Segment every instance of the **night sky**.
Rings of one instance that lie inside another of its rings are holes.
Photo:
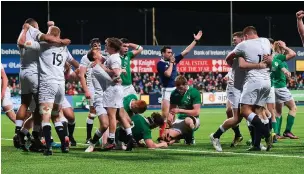
[[[231,41],[230,22],[230,2],[50,2],[51,18],[57,26],[61,28],[62,36],[71,39],[73,44],[81,44],[81,26],[77,24],[77,20],[85,20],[89,21],[84,25],[84,44],[87,44],[91,38],[98,37],[102,40],[108,37],[126,37],[132,42],[140,44],[145,44],[145,21],[144,14],[139,9],[147,8],[147,44],[152,46],[152,15],[151,8],[154,6],[156,10],[156,37],[160,45],[188,45],[193,39],[192,34],[202,28],[204,34],[200,45],[230,45]],[[264,37],[268,37],[268,20],[264,17],[271,16],[271,30],[272,38],[285,41],[290,46],[301,46],[301,41],[297,31],[296,20],[295,13],[302,8],[304,11],[304,2],[233,2],[234,20],[233,26],[235,31],[239,31],[248,25],[252,25],[256,27],[260,36]],[[42,32],[46,32],[47,12],[47,2],[1,2],[1,17],[2,23],[1,32],[1,43],[15,43],[20,32],[23,23],[27,18],[31,17],[37,20]]]

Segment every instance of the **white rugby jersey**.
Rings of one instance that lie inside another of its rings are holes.
[[[91,62],[88,58],[87,55],[85,55],[81,58],[80,62],[80,66],[86,67],[87,68],[86,75],[86,81],[88,88],[93,87],[92,80],[93,76],[92,78],[92,71]]]
[[[247,62],[254,63],[260,63],[263,59],[263,55],[267,55],[266,54],[270,55],[271,53],[271,45],[268,39],[264,38],[259,38],[255,39],[252,39],[244,41],[239,44],[235,47],[234,52],[235,53],[240,57],[244,57],[244,58]],[[270,79],[270,75],[269,68],[264,68],[266,69],[254,69],[246,71],[247,72],[246,76],[246,80],[260,78],[267,80]]]
[[[111,77],[109,76],[107,72],[105,72],[103,68],[99,67],[101,66],[97,64],[93,69],[92,67],[92,83],[94,87],[94,98],[97,99],[103,96],[103,92],[106,90],[109,85],[111,85],[112,81]]]
[[[73,58],[69,51],[67,47],[65,46],[60,47],[54,46],[45,42],[39,42],[41,43],[28,41],[26,42],[31,42],[30,44],[32,49],[39,50],[40,54],[39,59],[39,80],[44,82],[51,83],[61,84],[65,82],[64,71],[64,66],[66,61],[70,62],[74,59]]]
[[[22,48],[18,47],[20,52],[20,59],[21,69],[30,69],[36,72],[38,71],[38,65],[39,55],[39,51],[31,49],[26,48]],[[42,34],[39,30],[31,26],[30,25],[29,29],[26,34],[26,41],[39,41]],[[20,34],[20,36],[23,31],[23,29]]]

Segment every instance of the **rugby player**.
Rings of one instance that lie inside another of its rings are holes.
[[[16,117],[16,115],[13,108],[13,104],[11,100],[11,95],[10,90],[8,86],[8,79],[1,62],[1,106],[3,110],[10,120],[14,123],[15,123]]]
[[[242,119],[242,117],[240,117],[239,108],[239,104],[240,96],[242,89],[245,75],[245,71],[243,70],[239,67],[238,58],[235,58],[233,63],[232,66],[231,71],[228,72],[228,77],[227,86],[226,90],[227,96],[226,110],[227,118],[217,131],[213,134],[212,135],[211,140],[216,139],[220,139],[220,137],[224,132],[230,128],[232,128],[235,134],[234,139],[231,144],[231,147],[235,147],[238,143],[242,141],[243,139],[242,135],[241,135],[238,123],[240,123]],[[235,32],[233,35],[233,43],[235,46],[242,42],[243,40],[243,32]]]
[[[73,67],[78,68],[79,66],[78,62],[72,57],[66,46],[56,45],[52,44],[48,44],[45,42],[37,42],[29,40],[24,44],[26,49],[32,49],[39,50],[39,67],[38,65],[39,73],[39,111],[42,117],[42,128],[46,143],[46,148],[44,151],[44,155],[52,155],[51,138],[51,125],[50,123],[51,117],[54,122],[56,131],[60,139],[61,143],[61,151],[65,153],[69,152],[69,139],[66,131],[64,131],[63,126],[59,119],[59,114],[63,100],[64,100],[65,92],[64,65],[67,60]],[[60,39],[60,34],[61,32],[59,28],[55,26],[51,26],[48,31],[48,34]]]
[[[136,94],[136,92],[132,84],[132,80],[131,69],[130,64],[131,60],[141,53],[143,51],[143,47],[139,45],[131,43],[125,38],[121,38],[122,46],[120,52],[120,56],[122,65],[122,69],[125,69],[126,72],[125,73],[121,73],[122,84],[124,89],[124,97],[130,94]],[[130,47],[134,50],[130,51],[129,52],[129,48]]]
[[[152,134],[151,130],[164,124],[164,120],[161,114],[157,113],[153,112],[150,117],[145,118],[145,117],[139,114],[136,114],[131,117],[131,119],[133,123],[132,132],[135,140],[138,145],[141,145],[139,141],[143,139],[146,147],[150,149],[160,148],[168,146],[166,142],[157,143],[153,142],[152,138]],[[128,143],[128,138],[125,131],[124,132],[123,128],[119,127],[116,131],[116,136],[118,140],[124,142],[124,143]]]
[[[81,58],[80,65],[79,77],[81,85],[84,91],[86,99],[88,99],[90,108],[89,107],[89,111],[90,109],[88,117],[86,121],[86,130],[87,134],[86,139],[86,144],[89,144],[89,140],[90,140],[93,127],[94,119],[96,116],[96,111],[93,105],[94,101],[94,88],[92,82],[92,76],[91,74],[92,68],[90,65],[91,63],[86,54]],[[99,38],[93,38],[90,42],[90,50],[94,49],[98,49],[101,50],[101,46]],[[86,74],[86,79],[85,77]]]
[[[131,126],[126,112],[123,107],[123,88],[121,84],[122,82],[120,76],[122,72],[127,72],[121,68],[121,61],[119,53],[121,49],[122,43],[119,39],[115,38],[106,38],[106,50],[110,55],[107,59],[104,64],[99,64],[104,71],[107,72],[112,79],[113,82],[107,87],[103,94],[103,107],[106,108],[109,120],[109,135],[105,149],[109,150],[115,148],[115,139],[116,123],[117,125],[116,118],[116,114],[119,115],[119,120],[124,128],[128,136],[129,140],[126,150],[128,151],[132,150],[133,146],[133,139]],[[98,52],[92,52],[93,56],[97,53],[102,53]]]
[[[174,81],[177,76],[177,65],[195,46],[202,36],[202,31],[200,31],[195,35],[196,34],[193,35],[194,39],[194,41],[183,51],[178,55],[176,56],[175,57],[170,46],[164,46],[161,50],[162,57],[160,61],[157,64],[157,70],[159,74],[161,82],[163,86],[162,91],[162,101],[161,105],[162,109],[162,116],[164,117],[165,121],[164,125],[160,128],[159,136],[161,137],[165,128],[166,128],[166,119],[168,118],[170,102],[170,98],[171,92],[175,89],[174,85]]]
[[[304,12],[303,10],[301,10],[296,13],[297,21],[297,25],[299,34],[302,41],[303,46],[304,48],[304,26],[303,22]]]
[[[259,38],[256,29],[252,26],[247,26],[243,31],[244,36],[246,41],[243,42],[237,45],[235,49],[227,55],[226,60],[229,65],[231,65],[235,57],[239,57],[239,66],[243,68],[243,64],[246,62],[255,63],[257,64],[250,64],[250,66],[246,66],[247,68],[243,88],[240,99],[241,107],[241,115],[247,119],[258,131],[255,136],[260,137],[264,136],[267,144],[267,150],[270,150],[272,144],[272,140],[268,128],[265,127],[258,115],[254,113],[256,108],[265,107],[267,98],[269,95],[271,86],[270,83],[270,78],[269,69],[265,66],[260,66],[264,64],[263,59],[263,55],[271,55],[271,45],[268,39],[264,38]],[[218,151],[222,151],[220,144],[218,140],[213,139],[212,144]],[[250,150],[260,150],[260,142],[256,141],[254,147]]]
[[[173,91],[170,97],[170,107],[169,112],[168,123],[177,126],[176,127],[176,129],[180,129],[181,133],[183,133],[184,129],[187,129],[189,133],[185,138],[185,144],[195,144],[193,135],[195,131],[199,128],[200,124],[199,113],[200,115],[201,100],[201,96],[199,91],[195,88],[188,86],[187,80],[183,75],[182,77],[181,75],[176,77],[175,81],[175,85],[176,89],[174,90]],[[177,119],[174,119],[175,115],[177,115]],[[172,127],[175,128],[174,126]]]
[[[99,141],[99,140],[104,134],[108,128],[109,126],[109,120],[106,109],[104,108],[103,99],[104,91],[110,86],[112,82],[112,78],[108,75],[103,68],[101,68],[102,61],[102,57],[100,49],[96,48],[94,48],[88,52],[87,56],[89,60],[95,64],[94,66],[92,63],[91,67],[93,67],[91,73],[92,80],[92,84],[94,88],[94,101],[93,105],[96,110],[96,113],[98,117],[100,124],[99,129],[97,129],[92,139],[89,140],[89,147],[84,151],[87,152],[93,152],[96,145]]]
[[[65,45],[70,45],[70,39],[61,39],[53,36],[49,34],[44,34],[39,31],[39,27],[37,22],[34,19],[30,18],[26,20],[17,42],[20,53],[20,65],[21,63],[20,72],[21,98],[21,104],[17,112],[16,119],[15,135],[13,139],[15,148],[19,146],[26,151],[24,144],[24,132],[20,132],[22,126],[26,115],[27,115],[27,110],[33,98],[36,105],[34,113],[34,121],[33,136],[35,140],[40,140],[39,133],[41,126],[41,118],[39,114],[38,97],[38,66],[39,54],[37,50],[31,49],[25,49],[25,45],[26,41],[43,41]]]
[[[294,121],[296,114],[296,110],[297,108],[294,100],[289,90],[287,89],[286,84],[287,80],[285,75],[289,73],[288,70],[288,66],[286,62],[287,61],[295,57],[296,53],[291,49],[287,47],[285,43],[282,41],[276,41],[274,44],[274,48],[275,54],[273,59],[276,60],[280,60],[282,63],[286,73],[285,73],[276,67],[273,67],[274,69],[271,74],[272,79],[275,91],[276,113],[277,113],[276,117],[277,121],[277,128],[276,132],[278,140],[279,139],[285,137],[287,137],[291,139],[298,139],[298,137],[294,135],[291,131]],[[283,137],[280,136],[280,132],[282,121],[282,112],[283,105],[287,106],[289,110],[287,118],[286,128],[283,134]]]

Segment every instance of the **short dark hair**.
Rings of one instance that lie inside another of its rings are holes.
[[[94,54],[93,50],[89,50],[88,54],[87,52],[87,57],[89,60],[89,61],[93,62],[94,60]]]
[[[27,18],[29,19],[26,19],[24,23],[28,23],[29,25],[33,25],[36,21],[36,20],[32,18]]]
[[[234,36],[241,38],[243,38],[243,32],[242,31],[238,31],[238,32],[233,33],[233,37],[236,37]]]
[[[115,50],[116,52],[120,50],[122,45],[122,42],[117,38],[111,37],[113,38],[107,38],[106,42],[107,40],[107,45]]]
[[[274,42],[274,39],[270,38],[267,39],[269,40],[271,44],[274,44],[275,40]]]
[[[253,26],[248,26],[244,28],[243,31],[243,35],[250,34],[257,34],[257,31],[255,27]]]
[[[96,43],[101,43],[99,39],[100,38],[94,38],[90,40],[90,47],[92,48],[95,42]]]
[[[129,43],[129,40],[126,38],[122,38],[119,40],[123,43]]]
[[[169,46],[163,46],[161,50],[161,53],[165,53],[167,49],[171,49],[171,47]]]
[[[159,126],[163,125],[164,123],[164,119],[161,114],[157,112],[153,112],[151,115],[151,119],[152,118],[154,123]]]

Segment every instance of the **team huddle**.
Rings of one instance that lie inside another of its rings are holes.
[[[52,21],[48,21],[48,30],[46,34],[41,32],[37,22],[31,18],[25,21],[17,42],[20,53],[20,62],[21,104],[16,114],[13,109],[8,86],[8,79],[1,64],[1,101],[3,110],[15,125],[15,135],[13,139],[14,146],[25,151],[40,152],[46,155],[52,155],[54,147],[61,148],[62,153],[68,153],[71,145],[76,147],[77,143],[73,135],[75,127],[75,116],[72,108],[65,96],[65,81],[79,81],[89,102],[89,112],[86,123],[86,138],[85,142],[88,146],[84,152],[93,152],[96,147],[101,147],[105,150],[122,150],[131,151],[134,147],[165,148],[183,139],[186,145],[195,145],[194,133],[200,126],[201,95],[198,90],[189,86],[186,77],[178,75],[177,64],[196,46],[203,34],[201,30],[194,36],[194,40],[186,49],[175,57],[170,46],[164,46],[161,50],[162,58],[157,64],[157,68],[162,84],[162,108],[161,113],[153,112],[149,118],[142,115],[147,109],[146,101],[138,99],[132,81],[130,61],[142,52],[144,48],[139,45],[131,43],[125,38],[116,38],[112,37],[105,40],[105,51],[101,51],[101,42],[98,38],[94,38],[90,41],[88,53],[82,57],[80,63],[76,61],[70,53],[67,46],[72,42],[68,39],[62,39],[60,35],[61,31]],[[248,142],[251,151],[269,150],[277,139],[288,138],[295,139],[299,138],[291,132],[296,114],[296,106],[291,94],[286,86],[286,82],[291,76],[286,62],[296,56],[295,52],[282,41],[275,41],[270,38],[262,38],[258,36],[257,31],[253,26],[248,26],[241,32],[233,33],[233,41],[236,47],[227,55],[226,60],[231,67],[230,71],[227,75],[228,82],[227,89],[227,119],[210,137],[211,143],[217,151],[222,151],[220,140],[221,135],[231,127],[235,134],[231,147],[235,146],[244,139],[238,126],[244,117],[247,121],[251,138]],[[299,11],[296,15],[300,35],[304,46],[304,27],[303,23],[304,11]],[[286,128],[281,137],[282,108],[285,103],[289,110]],[[151,130],[158,127],[160,131],[157,143],[153,141]],[[55,143],[53,139],[51,121],[52,121],[61,144]],[[92,137],[93,121],[97,117],[99,121],[99,127]],[[266,148],[260,141],[265,138]],[[28,132],[32,128],[32,133]]]

